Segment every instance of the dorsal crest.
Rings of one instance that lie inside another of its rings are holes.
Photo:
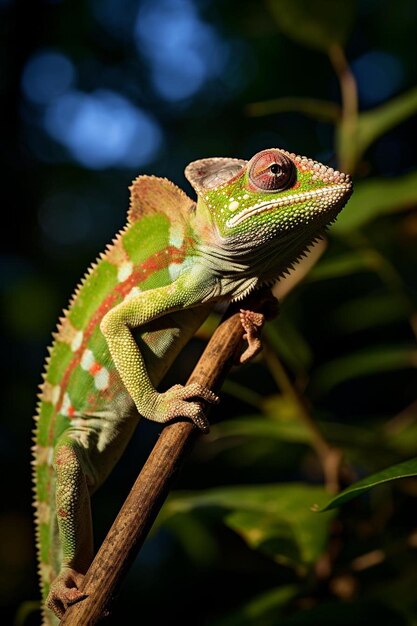
[[[128,212],[128,221],[132,223],[138,220],[145,215],[149,215],[153,213],[165,213],[172,221],[181,220],[185,220],[188,214],[194,210],[195,204],[182,190],[173,183],[167,179],[154,176],[142,175],[135,179],[129,188],[130,192],[130,204]]]

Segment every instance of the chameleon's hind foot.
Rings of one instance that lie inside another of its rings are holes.
[[[65,568],[52,583],[50,589],[46,602],[46,606],[51,610],[61,619],[69,606],[87,597],[87,595],[78,590],[83,580],[84,575],[70,568]]]
[[[178,417],[186,417],[193,421],[196,426],[204,432],[209,432],[209,424],[199,400],[203,400],[212,404],[217,404],[219,400],[218,396],[209,389],[196,383],[184,386],[177,384],[172,387],[164,393],[159,394],[156,408],[152,420],[160,422],[168,422]],[[188,401],[194,399],[196,401]]]

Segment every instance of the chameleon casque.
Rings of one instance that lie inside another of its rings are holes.
[[[350,177],[310,159],[278,149],[266,149],[258,153],[249,161],[231,158],[210,158],[192,162],[184,172],[198,195],[196,203],[170,181],[152,176],[139,176],[132,184],[127,223],[81,281],[58,325],[46,365],[36,420],[33,466],[34,471],[37,542],[45,624],[56,624],[69,604],[82,597],[78,587],[93,557],[93,538],[89,496],[103,483],[126,447],[140,416],[159,422],[167,422],[179,416],[191,419],[203,431],[208,427],[199,399],[217,403],[215,393],[195,385],[176,385],[162,394],[155,389],[183,346],[188,342],[217,301],[238,300],[254,289],[277,280],[337,216],[352,192]],[[257,352],[259,340],[253,340],[259,320],[245,310],[241,316],[249,346],[241,361]]]

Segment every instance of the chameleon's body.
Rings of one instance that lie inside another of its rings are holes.
[[[178,416],[190,417],[201,429],[207,425],[199,403],[190,401],[194,397],[214,402],[218,399],[207,389],[176,386],[162,394],[154,390],[178,353],[193,335],[216,301],[237,299],[258,286],[276,280],[335,217],[352,191],[348,177],[308,159],[274,149],[260,152],[250,162],[234,159],[207,159],[190,164],[185,172],[199,195],[197,205],[169,181],[142,175],[132,185],[128,223],[86,275],[59,324],[49,356],[40,397],[35,436],[34,457],[36,523],[42,595],[49,607],[44,612],[44,624],[58,623],[50,608],[62,615],[68,603],[80,596],[77,587],[92,558],[93,550],[89,496],[109,474],[128,443],[140,415],[163,423]]]

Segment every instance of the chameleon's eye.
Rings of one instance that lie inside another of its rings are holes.
[[[254,157],[249,169],[249,179],[251,186],[266,191],[274,192],[281,191],[290,187],[294,182],[296,174],[296,169],[294,164],[289,157],[278,150],[265,150]]]

